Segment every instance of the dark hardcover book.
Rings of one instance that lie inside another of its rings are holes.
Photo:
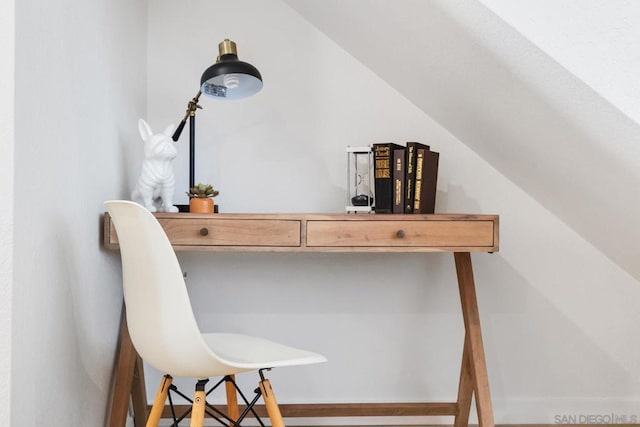
[[[427,214],[434,213],[435,209],[435,204],[437,180],[439,153],[421,148],[416,151],[416,167],[415,190],[415,197],[413,213],[420,214]]]
[[[405,206],[404,213],[413,213],[415,198],[414,199],[415,191],[415,182],[416,160],[416,152],[419,147],[428,150],[431,148],[427,145],[416,142],[407,142],[406,149],[406,157],[405,166],[406,170],[405,187]]]
[[[375,176],[374,183],[375,193],[374,197],[375,203],[375,213],[392,213],[393,192],[392,171],[393,150],[403,148],[402,146],[392,143],[377,143],[373,144],[374,158],[374,172]]]
[[[405,203],[405,172],[406,152],[405,148],[393,149],[393,200],[392,213],[396,214],[400,214],[404,213]]]

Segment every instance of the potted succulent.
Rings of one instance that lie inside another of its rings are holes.
[[[189,211],[193,213],[214,213],[214,203],[213,198],[219,194],[219,191],[213,189],[212,185],[200,183],[190,189],[187,193],[190,199],[189,204]]]

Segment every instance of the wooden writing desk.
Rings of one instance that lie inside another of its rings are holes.
[[[494,422],[470,253],[475,252],[496,252],[499,248],[499,217],[494,215],[440,214],[433,215],[301,214],[156,214],[176,251],[290,252],[426,252],[450,252],[454,254],[465,332],[457,401],[450,403],[357,403],[280,405],[284,417],[383,416],[451,415],[455,417],[454,426],[467,426],[472,398],[474,393],[480,427],[493,427]],[[145,389],[142,362],[133,347],[123,317],[116,369],[116,381],[112,403],[110,427],[124,427],[130,396],[133,402],[135,426],[144,425],[148,408]],[[118,249],[117,235],[108,215],[104,216],[104,245],[110,249]]]

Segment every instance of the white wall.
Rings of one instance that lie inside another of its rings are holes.
[[[529,17],[549,15],[548,19],[535,20],[539,31],[520,31],[519,20],[506,21],[479,2],[462,3],[442,1],[433,2],[456,43],[453,50],[446,44],[438,45],[450,52],[436,68],[445,72],[450,66],[459,68],[458,79],[446,79],[436,84],[456,93],[447,100],[449,111],[465,111],[447,118],[447,128],[636,279],[640,281],[640,266],[635,255],[640,251],[640,227],[629,227],[640,215],[640,200],[637,196],[640,179],[640,124],[629,115],[634,107],[618,95],[624,92],[633,96],[637,83],[629,84],[638,70],[629,49],[622,46],[635,46],[640,38],[640,13],[633,13],[639,6],[620,0],[605,4],[567,0],[563,2],[533,2],[523,0],[521,12]],[[408,96],[430,114],[441,116],[443,109],[436,105],[428,106],[429,93]],[[526,38],[531,34],[554,38],[554,34],[563,33],[567,40],[537,44],[541,37]],[[627,12],[625,19],[618,22],[623,10]],[[625,54],[629,57],[623,64],[618,62]],[[631,75],[624,79],[620,68]],[[561,27],[553,31],[549,29],[555,24]],[[577,53],[583,56],[581,60],[574,58]],[[571,21],[566,27],[560,22]]]
[[[338,212],[343,210],[345,147],[383,141],[423,140],[442,153],[437,211],[501,214],[501,253],[474,257],[496,419],[501,423],[553,423],[555,415],[583,411],[612,411],[630,413],[638,407],[640,344],[631,338],[637,335],[640,317],[634,301],[640,300],[639,283],[585,240],[345,50],[280,1],[193,1],[188,8],[167,0],[150,3],[148,104],[149,120],[156,130],[180,119],[187,101],[195,94],[201,72],[215,59],[217,42],[228,36],[238,43],[240,58],[255,64],[262,71],[266,87],[258,96],[233,104],[204,99],[198,117],[198,180],[211,182],[222,191],[218,200],[224,212]],[[206,330],[227,330],[258,334],[322,352],[331,360],[327,365],[278,370],[272,374],[281,402],[455,400],[462,334],[452,257],[445,255],[384,255],[180,254],[200,324]],[[366,10],[346,2],[290,2],[307,17],[319,18],[313,24],[332,22],[329,34],[348,47],[363,27],[381,22],[361,23],[354,17]],[[186,190],[186,133],[176,165],[179,192]],[[157,387],[158,374],[148,371],[150,391]],[[354,16],[331,13],[335,9],[353,9]]]
[[[10,425],[10,410],[11,398],[10,394],[11,376],[11,343],[13,264],[13,207],[14,141],[14,109],[15,25],[14,0],[0,2],[0,41],[0,58],[4,58],[0,62],[0,197],[2,201],[0,212],[0,384],[4,385],[0,390],[0,425]]]
[[[605,2],[594,0],[520,0],[516,2],[508,0],[480,0],[484,4],[547,54],[635,121],[640,123],[640,82],[637,78],[640,67],[640,56],[631,53],[640,43],[640,30],[637,25],[640,15],[640,3],[633,0],[613,0]]]
[[[105,422],[122,300],[119,260],[116,254],[102,250],[100,238],[102,203],[105,199],[127,196],[131,182],[129,162],[137,161],[137,118],[145,114],[146,42],[146,2],[48,0],[16,3],[15,191],[12,348],[11,422],[4,425],[100,426]]]

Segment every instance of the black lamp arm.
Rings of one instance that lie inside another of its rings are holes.
[[[176,129],[171,139],[175,142],[178,141],[186,123],[188,118],[191,116],[195,116],[195,113],[198,108],[201,109],[203,108],[198,104],[199,97],[201,96],[201,91],[198,91],[197,95],[188,103],[187,109],[184,117]]]

